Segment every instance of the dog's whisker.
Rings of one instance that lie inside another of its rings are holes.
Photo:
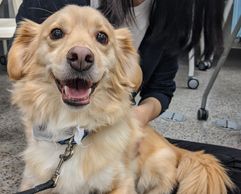
[[[29,9],[35,10],[39,10],[47,12],[51,14],[55,13],[51,11],[46,9],[35,7],[30,7]]]

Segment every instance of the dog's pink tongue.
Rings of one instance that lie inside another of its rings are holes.
[[[89,95],[91,91],[91,88],[81,88],[77,89],[75,88],[71,88],[67,86],[64,86],[65,95],[69,98],[76,99],[83,99],[88,98]]]

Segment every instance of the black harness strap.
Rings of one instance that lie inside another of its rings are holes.
[[[17,194],[34,194],[39,192],[42,191],[52,188],[56,187],[55,186],[55,184],[54,180],[50,179],[52,180],[50,180],[45,183],[39,185],[31,189],[25,191],[14,193]]]
[[[60,170],[64,162],[68,160],[72,157],[73,153],[74,145],[76,144],[74,141],[74,136],[70,138],[69,137],[67,144],[68,142],[68,145],[65,150],[64,154],[61,154],[59,157],[60,159],[57,167],[51,179],[45,183],[38,185],[31,189],[20,192],[14,193],[17,194],[34,194],[51,188],[55,188],[59,178],[60,174]]]

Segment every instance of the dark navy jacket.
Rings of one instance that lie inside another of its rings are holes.
[[[157,98],[160,102],[162,106],[162,112],[166,110],[168,107],[174,92],[176,88],[174,80],[178,67],[177,62],[177,56],[169,56],[166,52],[161,49],[161,44],[157,41],[154,43],[148,39],[151,34],[151,30],[149,28],[140,46],[139,51],[141,58],[141,67],[143,72],[143,82],[140,94],[142,100],[148,97],[153,97]],[[40,0],[36,1],[30,0],[23,0],[23,2],[19,9],[16,19],[18,22],[25,18],[29,19],[38,23],[42,23],[47,17],[67,4],[74,4],[82,6],[84,5],[88,5],[90,1],[80,0],[60,0],[56,1]]]

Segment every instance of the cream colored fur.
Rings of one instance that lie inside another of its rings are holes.
[[[8,70],[9,76],[13,80],[12,98],[13,104],[17,105],[21,112],[25,128],[28,145],[23,155],[26,164],[22,182],[21,190],[29,189],[36,185],[49,180],[58,164],[60,154],[64,152],[65,146],[52,142],[39,141],[33,138],[32,129],[34,125],[47,124],[51,133],[58,135],[59,129],[78,125],[92,132],[83,140],[82,144],[75,147],[73,157],[63,164],[59,181],[56,188],[48,190],[45,193],[74,194],[87,194],[94,192],[105,194],[169,194],[179,182],[178,194],[227,194],[227,188],[234,188],[232,183],[221,164],[213,156],[200,152],[194,153],[180,149],[171,144],[151,128],[140,129],[131,108],[130,97],[130,92],[139,88],[142,78],[137,54],[133,47],[130,34],[127,29],[114,29],[104,17],[96,10],[86,7],[79,7],[71,5],[57,12],[48,18],[43,24],[39,25],[29,21],[23,21],[17,31],[16,37],[9,54]],[[94,66],[89,74],[92,80],[99,83],[90,98],[90,104],[77,108],[69,107],[62,100],[53,77],[64,78],[69,75],[70,70],[66,60],[66,53],[74,46],[85,46],[93,52],[95,59]],[[66,34],[62,39],[53,41],[48,37],[53,28],[62,28]],[[95,34],[100,31],[105,32],[109,38],[108,45],[102,45],[96,41]]]

